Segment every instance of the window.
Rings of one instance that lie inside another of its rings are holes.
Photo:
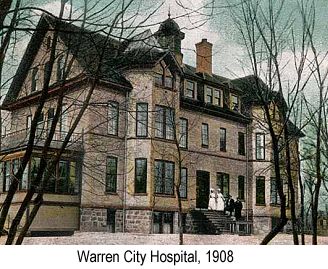
[[[34,180],[37,178],[37,174],[40,166],[40,158],[38,157],[32,157],[31,162],[31,180],[31,184],[34,184]],[[45,192],[48,192],[48,186],[50,181],[52,181],[52,179],[51,177],[48,183],[45,187]],[[52,189],[51,187],[51,190],[55,191],[55,178],[53,181],[54,185]]]
[[[212,104],[213,102],[213,88],[206,86],[206,94],[205,99],[206,103],[208,103]]]
[[[261,176],[257,176],[259,177],[256,177],[256,204],[259,205],[265,205],[265,177]]]
[[[38,90],[37,86],[38,86],[39,75],[38,70],[39,72],[38,67],[34,67],[32,70],[32,77],[31,88],[31,92],[34,92]]]
[[[110,234],[111,233],[115,233],[115,220],[116,210],[114,209],[107,209],[107,225],[109,229]]]
[[[201,136],[202,147],[208,147],[209,143],[209,129],[208,124],[204,123],[202,123]]]
[[[245,198],[245,177],[240,175],[239,177],[238,175],[238,196],[240,200],[244,200]]]
[[[190,98],[195,99],[196,95],[196,83],[192,81],[188,80],[186,82],[185,95],[184,93],[185,97],[186,97]]]
[[[57,81],[62,81],[64,78],[64,63],[65,65],[64,60],[65,60],[63,56],[59,56],[58,60],[57,61]]]
[[[107,157],[106,168],[106,178],[105,191],[108,192],[116,192],[117,190],[117,158],[115,157],[109,156],[111,157]]]
[[[113,135],[118,135],[118,124],[119,112],[119,108],[118,103],[114,102],[109,102],[108,107],[108,134]]]
[[[155,106],[155,137],[168,139],[173,140],[174,136],[174,129],[175,119],[174,110],[171,108],[159,106]]]
[[[31,127],[32,119],[32,115],[28,115],[26,119],[26,128],[28,131]]]
[[[77,178],[76,169],[77,171],[77,166],[75,161],[70,161],[69,178],[69,193],[79,193],[79,180]]]
[[[205,102],[208,103],[218,106],[222,107],[223,100],[222,96],[223,96],[222,90],[211,88],[213,87],[205,86]]]
[[[57,188],[56,193],[69,193],[69,161],[63,160],[62,159],[59,163],[58,174],[59,172],[57,183]]]
[[[222,107],[223,101],[222,95],[223,95],[221,90],[218,89],[214,89],[213,92],[213,103],[214,105]]]
[[[37,122],[36,137],[39,138],[43,136],[41,135],[45,133],[43,131],[44,129],[44,113],[42,112],[39,117],[38,116]]]
[[[238,154],[241,155],[245,156],[245,134],[241,132],[238,132]]]
[[[256,133],[256,159],[259,160],[264,160],[265,158],[265,135],[262,133]]]
[[[10,160],[2,162],[0,162],[0,192],[6,192],[9,190],[11,183],[12,177],[13,177],[15,173],[17,173],[20,163],[20,159],[13,159],[15,160]],[[27,173],[28,169],[26,168],[23,174],[23,178],[21,182],[19,184],[19,190],[25,190],[27,187]]]
[[[165,108],[158,106],[156,106],[155,109],[155,137],[163,138],[165,137],[164,133],[165,127]]]
[[[231,94],[231,109],[237,112],[239,112],[240,111],[239,98],[237,95]]]
[[[281,180],[283,181],[283,193],[285,194],[286,198],[286,206],[289,207],[290,205],[290,192],[288,184],[288,180],[286,179]]]
[[[230,192],[229,185],[229,174],[219,172],[218,174],[217,172],[217,188],[221,190],[221,194],[222,193],[224,197],[228,197]]]
[[[169,67],[164,67],[161,63],[161,73],[156,73],[155,76],[155,85],[158,86],[164,87],[172,89],[174,84],[173,76],[171,74],[168,68]]]
[[[49,178],[46,183],[43,190],[47,193],[66,194],[75,194],[79,192],[79,184],[77,179],[76,172],[77,167],[75,161],[65,160],[60,160],[49,176]],[[31,164],[31,177],[32,181],[35,180],[37,175],[40,164],[40,158],[33,156]],[[48,166],[52,166],[54,164],[48,161]],[[45,171],[43,177],[47,176]]]
[[[161,160],[157,160],[156,162],[155,160],[155,193],[160,194],[164,194],[173,195],[174,181],[174,163],[166,161]]]
[[[224,128],[220,128],[220,151],[226,151],[226,129]]]
[[[61,109],[60,126],[60,133],[61,139],[64,139],[69,129],[69,125],[70,125],[68,121],[68,109],[67,105],[63,105]]]
[[[135,162],[135,193],[146,193],[147,191],[147,159],[136,159]]]
[[[54,108],[49,108],[47,114],[47,129],[49,133],[50,131],[53,120],[54,116],[55,113]]]
[[[137,104],[136,113],[136,136],[139,137],[147,137],[148,135],[148,104],[146,103],[139,103]]]
[[[179,144],[181,148],[187,148],[188,140],[188,120],[183,118],[180,118],[180,135]]]
[[[11,174],[12,176],[11,169],[11,162],[9,161],[7,161],[3,164],[5,164],[4,179],[4,191],[6,192],[8,191],[11,184]]]
[[[163,84],[163,75],[161,74],[156,73],[155,76],[155,85],[160,86],[164,85]]]
[[[173,87],[173,77],[169,76],[165,76],[165,85],[164,83],[165,87],[172,89]]]
[[[274,205],[280,204],[280,196],[279,198],[276,182],[276,178],[272,177],[270,179],[270,203]]]
[[[171,212],[154,212],[153,215],[153,233],[166,234],[172,234],[173,232],[173,213]]]
[[[28,188],[28,165],[27,165],[23,173],[22,180],[20,182],[19,186],[19,190],[27,190]],[[19,163],[20,165],[21,160],[20,158]]]
[[[187,168],[181,168],[180,179],[181,180],[179,190],[181,199],[182,198],[187,198]]]

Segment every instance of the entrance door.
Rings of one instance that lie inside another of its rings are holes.
[[[199,208],[208,208],[209,196],[209,195],[210,173],[206,171],[197,171],[196,174],[196,207]]]

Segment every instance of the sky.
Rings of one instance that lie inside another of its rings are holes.
[[[213,0],[214,7],[212,15],[206,18],[198,13],[208,13],[210,9],[204,7],[213,7],[208,5],[212,0],[135,0],[130,9],[131,15],[140,7],[138,21],[143,20],[151,10],[159,7],[156,13],[151,16],[146,23],[153,33],[158,29],[159,23],[168,18],[168,13],[170,13],[185,34],[185,38],[182,43],[182,51],[184,55],[184,61],[188,64],[195,65],[196,58],[195,49],[195,44],[201,41],[202,38],[207,38],[209,42],[213,43],[213,69],[216,74],[230,78],[234,78],[250,74],[249,63],[246,50],[240,39],[240,35],[233,22],[228,5],[232,6],[242,0]],[[316,6],[316,23],[317,27],[316,36],[316,40],[322,50],[328,50],[328,36],[326,15],[328,10],[328,0],[315,0]],[[60,4],[60,0],[23,0],[24,5],[31,6],[31,5],[39,7],[57,15],[59,14]],[[68,16],[71,3],[74,11],[73,18],[82,14],[83,0],[68,0],[66,6],[66,11],[64,16]],[[283,18],[297,12],[297,0],[286,0],[283,11]],[[24,51],[29,40],[29,35],[20,41],[15,52],[17,55],[16,60],[18,62]],[[89,8],[98,3],[95,9],[100,9],[110,1],[103,0],[88,0],[87,4]],[[294,75],[294,69],[291,64],[287,64],[286,71],[286,75],[287,79]],[[290,59],[292,55],[289,50],[284,53],[284,60]],[[183,7],[180,6],[176,3],[180,3]],[[185,15],[191,12],[190,16]],[[36,13],[40,15],[41,11]],[[35,16],[35,20],[39,19]],[[201,23],[205,20],[205,24]]]

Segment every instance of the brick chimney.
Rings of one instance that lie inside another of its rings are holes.
[[[212,43],[208,42],[207,39],[202,39],[202,41],[196,44],[196,57],[197,55],[196,62],[196,72],[206,73],[210,75],[212,75]]]

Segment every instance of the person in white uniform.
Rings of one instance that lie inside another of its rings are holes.
[[[208,209],[211,210],[217,210],[217,194],[215,192],[213,188],[210,189],[209,200]]]
[[[223,194],[222,194],[220,189],[218,189],[217,198],[217,208],[216,210],[220,211],[224,211],[224,207],[225,203]]]

